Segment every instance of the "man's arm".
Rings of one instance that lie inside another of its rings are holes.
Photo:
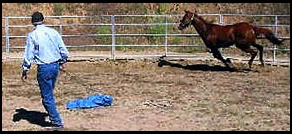
[[[33,41],[30,35],[30,34],[27,36],[25,49],[24,54],[24,58],[22,66],[22,80],[26,79],[27,77],[27,73],[31,66],[34,56],[33,52],[34,50],[34,46]]]
[[[69,52],[66,47],[60,34],[58,32],[56,38],[56,40],[58,44],[58,45],[60,51],[61,59],[59,60],[60,70],[65,71],[65,64],[67,61],[68,55],[69,57]]]

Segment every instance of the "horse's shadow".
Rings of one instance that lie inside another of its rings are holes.
[[[29,123],[38,125],[43,127],[47,127],[52,125],[50,124],[52,123],[45,121],[45,119],[48,115],[47,113],[36,111],[29,111],[23,108],[18,108],[20,109],[16,109],[15,112],[16,112],[13,116],[13,122],[17,122],[23,119],[23,120],[27,120]]]
[[[172,63],[168,61],[164,60],[159,60],[158,65],[159,67],[168,66],[172,67],[181,68],[186,70],[190,70],[207,71],[219,71],[236,72],[244,72],[253,71],[249,69],[232,69],[227,67],[223,67],[219,65],[209,66],[211,65],[204,64],[188,65],[183,65],[176,63]]]

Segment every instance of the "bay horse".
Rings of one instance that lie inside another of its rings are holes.
[[[235,23],[237,24],[223,26],[206,22],[202,17],[195,13],[185,10],[185,14],[179,24],[178,29],[182,30],[189,26],[189,25],[193,25],[196,30],[206,46],[213,55],[215,59],[216,58],[223,62],[225,66],[232,69],[233,68],[231,62],[229,58],[225,59],[222,56],[218,48],[226,48],[231,46],[235,44],[236,47],[247,53],[251,53],[251,58],[248,63],[250,69],[254,59],[259,51],[261,56],[259,58],[262,66],[264,66],[263,55],[263,46],[256,44],[256,40],[258,36],[263,34],[268,40],[274,44],[279,45],[284,41],[284,39],[280,40],[274,35],[270,29],[259,27],[257,27],[245,22]],[[251,45],[259,50],[258,51],[251,49]]]

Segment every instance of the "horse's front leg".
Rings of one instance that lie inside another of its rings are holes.
[[[207,47],[205,49],[206,52],[212,53],[211,49]]]
[[[227,67],[232,69],[233,67],[230,59],[229,58],[225,59],[223,58],[221,53],[218,49],[218,48],[214,49],[211,49],[211,51],[213,54],[214,58],[216,58],[223,62],[225,65]]]

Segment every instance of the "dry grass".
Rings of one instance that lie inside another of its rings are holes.
[[[59,79],[55,91],[57,105],[63,118],[66,130],[148,130],[273,130],[286,130],[290,131],[290,68],[286,67],[281,67],[267,66],[263,68],[255,65],[253,71],[234,72],[224,71],[222,64],[215,61],[169,61],[174,64],[179,64],[181,68],[167,66],[159,67],[157,62],[151,61],[146,61],[137,60],[133,61],[106,61],[84,62],[69,62],[67,68],[67,73],[60,73]],[[2,62],[2,130],[42,130],[40,126],[36,124],[27,122],[29,119],[23,119],[19,121],[13,121],[13,115],[16,115],[15,109],[23,108],[29,111],[35,111],[44,112],[41,102],[38,88],[35,84],[35,67],[30,72],[28,83],[22,83],[20,79],[20,62]],[[73,99],[85,97],[95,93],[103,93],[114,97],[113,105],[109,107],[103,107],[92,109],[70,111],[65,109],[65,103]],[[238,63],[236,66],[243,68],[247,65]],[[207,67],[207,72],[203,69],[198,66],[203,66]]]

